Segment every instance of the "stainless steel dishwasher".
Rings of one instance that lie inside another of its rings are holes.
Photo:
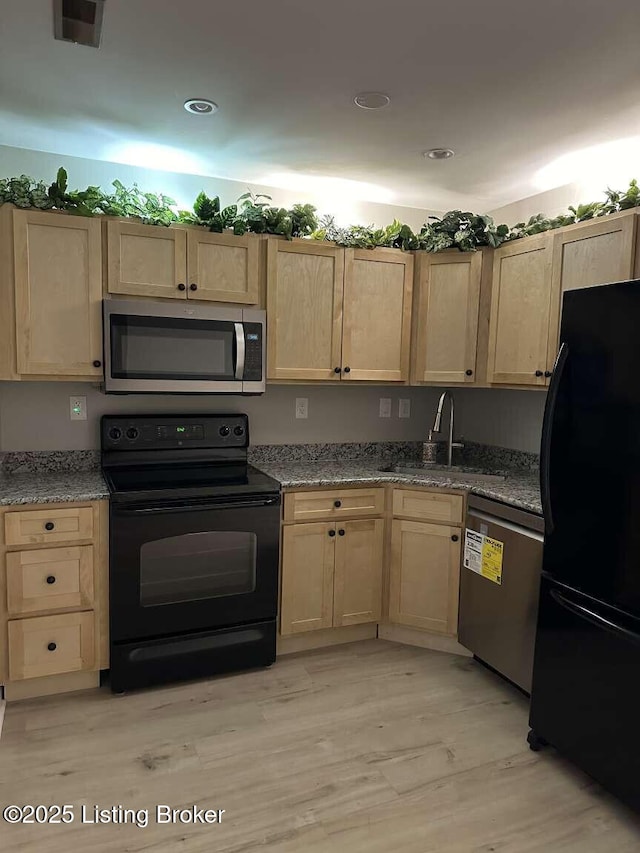
[[[530,694],[543,546],[544,521],[541,516],[491,500],[472,495],[469,499],[466,529],[502,543],[501,584],[469,568],[465,563],[473,564],[473,560],[463,560],[460,588],[459,641],[479,659]]]

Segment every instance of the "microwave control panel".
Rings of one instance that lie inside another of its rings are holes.
[[[254,323],[244,322],[245,348],[245,360],[243,376],[243,381],[260,381],[263,379],[262,358],[263,342],[262,337],[263,331],[263,327],[261,323]]]

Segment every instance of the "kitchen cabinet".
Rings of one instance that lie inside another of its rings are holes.
[[[488,382],[494,384],[545,386],[551,367],[548,354],[553,296],[551,270],[552,234],[547,233],[505,244],[494,251],[489,338]]]
[[[376,512],[382,514],[384,507],[384,489],[364,489],[294,491],[285,495],[282,546],[280,630],[282,636],[326,628],[346,626],[378,621],[381,616],[384,549],[384,518],[364,517]],[[306,523],[304,518],[317,517],[317,521]]]
[[[9,268],[2,292],[4,318],[1,331],[8,336],[2,346],[0,371],[5,378],[67,378],[97,380],[102,376],[102,253],[101,224],[98,220],[50,212],[8,209],[3,215],[2,228],[12,229],[12,256],[7,250],[4,268]],[[14,282],[14,290],[10,293],[10,282]],[[7,247],[6,231],[3,244]]]
[[[421,252],[416,254],[414,294],[414,326],[412,340],[412,384],[431,383],[475,383],[476,371],[481,284],[483,262],[489,261],[490,256],[481,251],[466,253],[456,251],[432,254]]]
[[[268,379],[308,381],[357,381],[398,382],[407,380],[409,371],[411,303],[413,283],[413,258],[411,254],[389,249],[354,250],[304,241],[270,240],[268,246],[267,295],[268,346]]]
[[[201,228],[182,228],[145,225],[124,220],[107,221],[107,289],[109,293],[126,295],[228,302],[243,304],[256,304],[259,300],[259,237],[251,234],[239,236],[209,232]]]

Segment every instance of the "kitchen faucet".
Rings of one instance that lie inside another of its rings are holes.
[[[463,448],[465,445],[459,442],[454,442],[453,438],[454,434],[454,400],[452,392],[445,390],[440,396],[436,413],[432,430],[433,433],[441,433],[441,423],[444,404],[447,398],[450,400],[450,414],[449,429],[447,445],[447,466],[452,467],[452,460],[453,448]]]

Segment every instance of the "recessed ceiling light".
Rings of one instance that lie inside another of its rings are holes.
[[[218,105],[214,102],[210,100],[201,98],[196,98],[185,101],[184,108],[187,112],[198,115],[205,115],[215,113],[218,109]]]
[[[381,109],[387,106],[390,102],[390,97],[384,93],[374,92],[364,92],[356,95],[353,102],[362,109],[373,110]]]
[[[449,148],[435,148],[423,152],[423,156],[430,159],[437,160],[444,160],[452,158],[455,156],[455,152]]]

